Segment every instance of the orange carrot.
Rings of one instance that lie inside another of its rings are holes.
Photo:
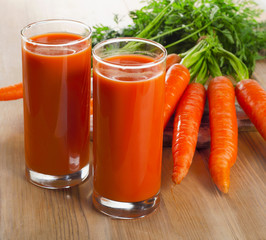
[[[239,82],[236,86],[235,91],[238,102],[242,108],[248,116],[253,124],[254,124],[258,131],[264,139],[265,141],[266,139],[266,91],[261,87],[257,81],[250,79],[246,79],[248,80],[243,80]]]
[[[164,118],[164,128],[172,115],[179,100],[187,86],[189,82],[190,78],[189,70],[184,66],[180,64],[175,64],[170,67],[166,73],[165,93],[165,97]]]
[[[93,113],[93,98],[91,98],[90,101],[90,115],[94,114]]]
[[[209,104],[210,134],[211,132],[211,150],[209,160],[209,168],[213,181],[222,192],[227,193],[229,189],[230,181],[230,169],[236,161],[237,155],[238,132],[237,123],[235,104],[235,95],[234,88],[230,80],[225,77],[216,77],[210,81],[207,92]]]
[[[166,70],[168,70],[172,65],[176,63],[180,63],[181,61],[181,57],[179,55],[172,53],[173,54],[169,54],[166,59]]]
[[[202,115],[203,115],[206,96],[206,92],[204,86],[199,83],[192,83],[187,87],[178,104],[177,109],[175,114],[173,134],[172,147],[172,151],[174,163],[174,167],[173,172],[172,179],[174,183],[179,184],[187,174],[193,158],[196,147],[199,129],[201,121]]]
[[[21,83],[18,84],[6,87],[0,88],[0,101],[11,100],[13,100],[23,98],[23,84]]]

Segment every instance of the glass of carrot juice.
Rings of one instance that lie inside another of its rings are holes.
[[[136,38],[118,38],[104,41],[95,46],[92,51],[93,55],[93,142],[94,164],[94,178],[93,203],[96,209],[112,217],[126,219],[142,217],[150,213],[156,209],[160,200],[159,196],[161,181],[161,171],[163,128],[163,118],[166,51],[163,46],[153,41]]]
[[[32,183],[41,187],[53,189],[70,187],[80,183],[88,176],[90,171],[89,162],[89,129],[90,107],[90,85],[91,63],[91,28],[82,23],[69,20],[46,20],[30,24],[21,30],[22,45],[22,51],[24,115],[25,152],[26,168],[26,178]]]

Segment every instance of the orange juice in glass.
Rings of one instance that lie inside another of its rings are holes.
[[[153,41],[135,38],[119,38],[105,41],[95,46],[93,50],[93,97],[94,101],[93,112],[94,189],[93,194],[93,205],[100,211],[115,218],[135,218],[145,216],[157,208],[160,200],[159,196],[161,181],[161,172],[163,125],[164,87],[166,51],[164,47]]]
[[[27,179],[36,185],[47,188],[64,188],[73,186],[83,181],[89,175],[89,142],[90,90],[91,52],[91,29],[84,24],[79,22],[68,20],[47,20],[28,25],[21,31],[22,39],[23,87],[24,95],[24,124],[25,146],[26,174]]]

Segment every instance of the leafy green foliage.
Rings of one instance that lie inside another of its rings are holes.
[[[238,3],[234,3],[233,0],[177,0],[173,1],[167,0],[146,0],[146,6],[138,10],[130,12],[129,15],[134,23],[118,32],[106,26],[100,25],[94,27],[95,31],[93,35],[93,45],[105,39],[123,36],[139,36],[146,38],[154,39],[165,46],[172,46],[167,48],[169,53],[182,53],[193,47],[201,36],[210,35],[215,35],[222,47],[235,55],[247,65],[250,73],[254,71],[255,61],[259,56],[259,51],[266,48],[266,23],[258,23],[257,19],[263,11],[258,9],[256,4],[251,0],[243,0]],[[221,58],[218,63],[222,70],[228,74],[233,72],[232,66]],[[115,16],[115,22],[119,21],[118,16]],[[163,10],[163,15],[158,17]],[[166,7],[171,4],[169,8]],[[153,21],[157,18],[156,22]]]
[[[100,25],[93,26],[94,32],[92,36],[92,44],[93,46],[100,42],[101,41],[110,38],[114,38],[118,36],[118,32],[114,30],[107,26]]]

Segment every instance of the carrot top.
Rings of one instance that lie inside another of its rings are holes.
[[[232,74],[234,78],[238,81],[249,78],[249,73],[247,68],[245,64],[233,54],[223,48],[216,37],[213,35],[201,39],[201,41],[195,46],[186,52],[179,55],[183,58],[181,63],[189,69],[191,77],[191,82],[197,82],[203,84],[205,84],[209,77],[210,76],[215,77],[229,74],[229,72],[222,72],[217,59],[222,59],[227,62],[228,66],[234,69],[235,74]]]

